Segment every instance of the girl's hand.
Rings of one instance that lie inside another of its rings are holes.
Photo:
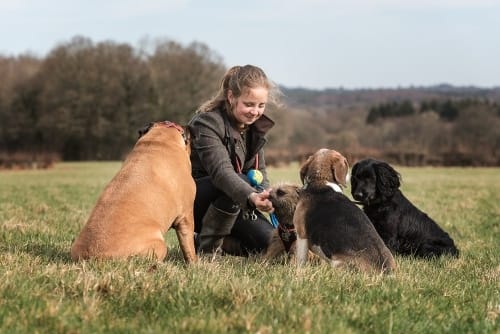
[[[270,189],[259,192],[261,193],[254,192],[249,195],[249,201],[254,204],[254,205],[258,210],[270,213],[274,211],[273,205],[269,199],[270,192]]]

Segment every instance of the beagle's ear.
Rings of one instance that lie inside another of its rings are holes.
[[[302,183],[304,184],[305,177],[307,176],[308,172],[309,166],[311,163],[313,159],[313,155],[309,156],[305,163],[304,162],[300,169],[300,178]]]
[[[341,185],[345,187],[347,186],[347,176],[349,168],[349,166],[348,162],[346,158],[342,156],[338,157],[339,156],[335,156],[333,161],[334,161],[333,165],[332,166],[335,179],[336,183]]]

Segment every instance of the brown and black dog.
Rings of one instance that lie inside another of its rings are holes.
[[[296,207],[299,200],[300,186],[289,183],[280,183],[272,186],[272,190],[270,192],[269,199],[272,203],[274,208],[273,214],[277,217],[278,223],[278,227],[273,232],[268,246],[264,255],[265,260],[269,260],[275,258],[283,254],[287,253],[292,256],[295,254],[295,246],[297,237],[294,225],[293,224],[293,218]]]
[[[73,244],[71,250],[71,256],[73,260],[93,258],[125,258],[136,255],[153,256],[160,261],[165,258],[167,251],[163,234],[172,227],[175,229],[185,261],[189,263],[197,261],[194,243],[194,229],[193,208],[196,189],[191,173],[189,132],[177,124],[166,121],[153,123],[145,134],[139,139],[120,170],[106,187],[97,202],[86,224]]]
[[[296,256],[298,265],[302,265],[308,260],[308,249],[335,267],[339,266],[352,265],[363,271],[390,271],[396,267],[394,258],[363,211],[359,208],[342,193],[342,187],[346,185],[349,165],[345,157],[335,150],[321,149],[312,155],[301,167],[300,176],[304,186],[300,194],[293,221],[297,234]]]

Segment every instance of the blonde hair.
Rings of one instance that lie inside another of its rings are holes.
[[[279,96],[282,94],[276,84],[269,80],[263,70],[257,66],[249,65],[243,66],[235,66],[230,68],[223,77],[218,91],[212,98],[201,105],[197,112],[207,112],[224,106],[229,112],[229,103],[227,99],[228,91],[231,90],[234,97],[237,98],[241,96],[245,89],[262,87],[268,90],[269,94],[269,102],[276,105],[279,105]]]

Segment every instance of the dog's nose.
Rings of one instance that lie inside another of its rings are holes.
[[[366,194],[362,191],[358,191],[354,193],[353,196],[355,199],[360,200],[364,199],[366,196]]]

